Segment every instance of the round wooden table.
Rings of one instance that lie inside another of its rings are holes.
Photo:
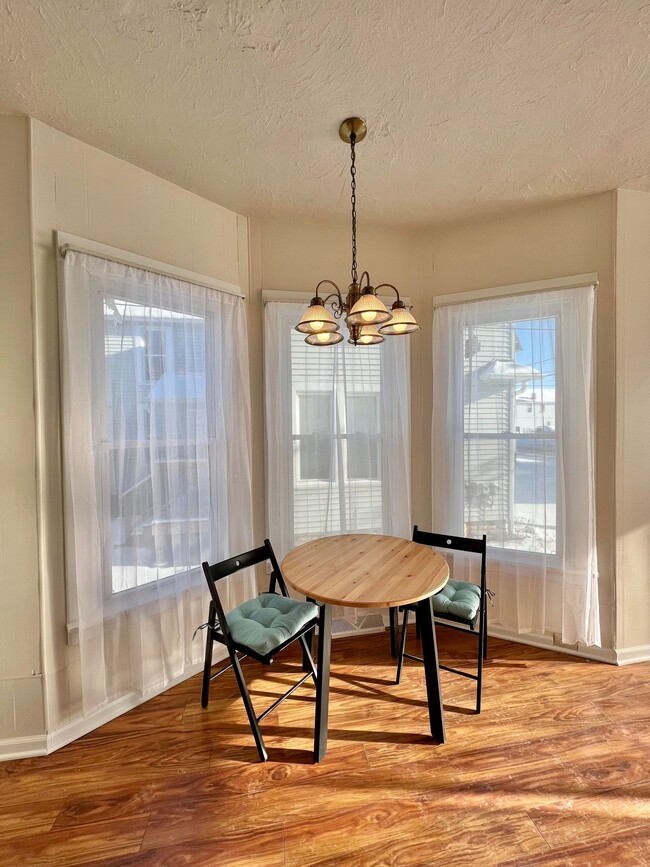
[[[436,741],[444,742],[445,735],[431,597],[445,586],[449,576],[449,568],[444,558],[430,548],[403,538],[365,534],[321,537],[296,548],[284,558],[281,568],[287,583],[308,598],[321,602],[318,641],[318,668],[314,757],[317,762],[324,756],[327,746],[332,605],[396,609],[401,605],[417,603],[419,624],[421,633],[431,732]]]

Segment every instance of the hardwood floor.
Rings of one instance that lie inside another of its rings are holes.
[[[195,677],[48,757],[0,764],[0,865],[99,865],[103,867],[237,865],[478,865],[566,867],[628,867],[650,863],[650,664],[617,668],[491,639],[481,716],[471,713],[474,683],[442,672],[448,743],[435,746],[428,737],[423,672],[419,664],[406,661],[402,684],[396,687],[387,634],[340,639],[333,643],[329,751],[320,766],[311,764],[314,688],[307,684],[262,723],[270,761],[260,765],[232,673],[213,683],[209,709],[200,709],[200,677]],[[296,674],[298,657],[284,654],[287,661],[266,670],[254,663],[244,663],[257,707],[263,710]],[[464,637],[438,630],[441,659],[463,658]]]

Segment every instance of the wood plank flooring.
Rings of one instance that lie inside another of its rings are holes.
[[[333,643],[329,751],[320,766],[311,763],[315,689],[307,684],[262,723],[270,761],[260,764],[231,672],[213,683],[209,709],[200,709],[200,677],[191,679],[48,757],[0,764],[0,865],[92,865],[96,867],[239,865],[261,867],[317,865],[500,865],[504,867],[637,867],[650,864],[650,664],[617,668],[491,639],[481,716],[472,714],[474,683],[442,672],[448,743],[436,746],[428,737],[423,672],[419,663],[406,661],[402,684],[396,687],[387,634],[339,639]],[[247,661],[244,665],[259,712],[291,682],[298,669],[298,655],[289,653],[269,669]],[[472,655],[463,636],[438,629],[441,658],[455,665]]]

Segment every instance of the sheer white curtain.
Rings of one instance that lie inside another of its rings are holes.
[[[409,537],[412,532],[410,506],[410,379],[408,338],[390,337],[381,345],[353,347],[345,341],[333,347],[309,347],[294,327],[304,310],[305,304],[268,301],[265,306],[265,393],[267,497],[267,523],[270,538],[280,557],[301,543],[328,534],[363,532]]]
[[[160,690],[202,660],[202,632],[192,641],[193,630],[206,619],[207,602],[200,562],[218,560],[252,547],[249,391],[245,313],[242,298],[72,251],[65,255],[61,314],[67,597],[69,628],[78,628],[83,712],[87,716],[116,698],[132,693],[146,696]],[[252,574],[231,580],[226,598],[231,606],[256,593]]]
[[[488,536],[488,584],[496,593],[489,620],[509,631],[537,635],[561,633],[563,642],[600,645],[595,520],[593,395],[593,286],[442,306],[435,310],[433,336],[433,527],[437,532]],[[453,577],[473,576],[469,564],[464,558],[454,558]]]

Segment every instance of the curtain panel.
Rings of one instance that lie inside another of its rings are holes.
[[[192,639],[195,628],[205,620],[208,600],[200,562],[220,560],[252,547],[250,412],[246,322],[242,298],[70,250],[64,259],[61,308],[62,400],[68,626],[78,629],[83,713],[87,716],[130,692],[144,697],[159,691],[202,661],[202,632]],[[225,597],[231,607],[256,593],[253,574],[232,578]]]
[[[409,537],[412,533],[410,503],[410,377],[408,340],[393,336],[380,345],[355,347],[349,344],[344,324],[340,325],[347,340],[333,347],[309,347],[295,327],[304,309],[304,304],[285,302],[266,302],[264,323],[267,528],[271,541],[281,557],[300,544],[325,535],[364,532]],[[368,612],[346,610],[345,617],[353,622]]]
[[[593,338],[594,290],[591,286],[436,307],[433,324],[433,526],[436,532],[488,536],[488,586],[496,592],[489,620],[514,633],[540,635],[559,632],[566,644],[600,645],[595,520],[593,391]],[[471,567],[464,558],[453,563],[454,577],[471,576]]]
[[[593,359],[594,288],[590,286],[443,306],[434,311],[433,340],[433,526],[436,531],[488,537],[488,586],[495,591],[494,607],[489,613],[490,621],[513,633],[539,635],[560,633],[565,644],[600,645],[597,563],[595,525]],[[473,580],[473,566],[466,558],[456,557],[453,562],[453,577]]]

